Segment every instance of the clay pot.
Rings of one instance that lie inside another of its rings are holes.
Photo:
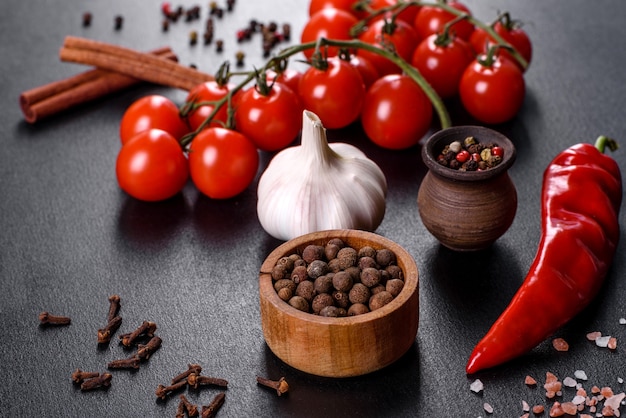
[[[395,242],[374,233],[356,230],[330,230],[307,234],[288,241],[276,248],[266,259],[261,267],[260,280],[260,308],[263,333],[268,346],[276,356],[294,368],[315,375],[329,377],[346,377],[363,375],[381,369],[402,357],[415,343],[419,317],[419,298],[418,271],[415,261],[409,253]],[[308,244],[325,245],[331,238],[340,238],[349,246],[359,249],[366,245],[376,249],[387,248],[396,254],[397,264],[403,271],[405,284],[401,292],[388,304],[374,311],[354,316],[335,318],[324,317],[300,311],[279,298],[272,281],[271,271],[281,257],[296,253],[300,254]]]
[[[508,230],[514,219],[517,207],[517,191],[507,172],[516,159],[516,151],[512,142],[505,136],[489,128],[478,126],[456,126],[439,131],[428,139],[422,149],[422,158],[429,171],[421,183],[417,201],[420,215],[424,225],[444,246],[457,251],[472,251],[487,248]],[[474,136],[479,143],[485,144],[492,143],[504,148],[504,155],[501,163],[494,167],[483,171],[459,171],[439,164],[436,159],[444,147],[454,141],[462,141],[469,136]]]

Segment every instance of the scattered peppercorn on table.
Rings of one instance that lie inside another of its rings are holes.
[[[261,319],[259,275],[263,260],[284,242],[268,235],[257,218],[257,184],[275,152],[259,151],[259,169],[253,182],[240,194],[230,199],[209,199],[189,184],[170,200],[152,203],[135,200],[119,189],[114,168],[120,145],[120,120],[127,106],[147,94],[161,94],[182,106],[189,92],[100,71],[89,73],[92,67],[60,61],[59,50],[68,36],[104,42],[139,51],[163,52],[184,67],[195,66],[202,77],[215,75],[223,61],[231,61],[230,71],[252,71],[283,48],[297,44],[308,17],[310,1],[244,0],[209,3],[113,0],[105,2],[66,1],[61,4],[8,0],[0,22],[1,50],[0,183],[0,375],[0,416],[173,417],[178,413],[222,417],[299,417],[374,416],[397,417],[477,416],[517,417],[537,410],[609,415],[609,408],[626,411],[621,401],[626,390],[626,243],[626,209],[618,214],[621,238],[602,284],[588,306],[533,349],[501,364],[467,375],[466,366],[473,350],[510,303],[530,269],[541,240],[543,173],[557,155],[578,143],[592,143],[603,134],[617,141],[621,148],[606,154],[626,173],[626,130],[623,119],[626,55],[623,51],[625,3],[618,0],[596,3],[579,0],[463,2],[477,19],[492,23],[503,11],[522,23],[532,42],[532,61],[524,73],[525,95],[520,111],[509,122],[487,126],[509,137],[516,147],[516,163],[507,171],[517,190],[517,211],[511,227],[488,249],[459,253],[442,246],[424,227],[417,208],[417,193],[427,170],[420,157],[421,145],[438,127],[437,118],[421,143],[401,151],[385,149],[370,141],[358,121],[345,128],[327,130],[328,141],[351,143],[379,166],[387,180],[386,209],[376,233],[404,248],[419,268],[419,323],[415,340],[404,354],[379,370],[357,376],[323,377],[296,369],[276,356],[265,340]],[[90,89],[88,96],[67,85],[49,101],[36,94],[35,122],[25,120],[18,99],[21,93],[86,72],[72,80]],[[445,101],[452,125],[483,125],[464,111],[460,98]],[[276,24],[275,37],[265,38],[250,29],[252,24]],[[372,339],[370,348],[355,343],[355,358],[362,358],[385,342]],[[579,189],[577,198],[598,206],[597,192]],[[578,397],[601,400],[592,412],[590,404],[577,407]],[[299,359],[307,357],[307,348],[296,344]],[[305,68],[302,63],[291,60],[289,67]]]

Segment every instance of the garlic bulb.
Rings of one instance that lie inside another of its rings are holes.
[[[278,239],[286,241],[307,233],[331,229],[357,229],[373,231],[380,225],[384,216],[386,203],[387,183],[382,170],[359,149],[347,143],[336,143],[328,144],[325,129],[317,115],[305,110],[303,114],[303,124],[301,145],[284,149],[273,158],[259,180],[257,212],[260,223],[267,233]]]

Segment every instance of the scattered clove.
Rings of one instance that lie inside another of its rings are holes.
[[[160,347],[162,342],[161,338],[157,336],[153,336],[146,345],[139,344],[137,352],[136,357],[141,360],[148,360],[153,353],[157,351]]]
[[[121,343],[125,346],[128,347],[132,346],[139,337],[144,336],[149,337],[153,337],[157,327],[155,323],[150,321],[143,321],[143,323],[136,329],[133,332],[121,335],[120,336]]]
[[[113,318],[109,320],[105,328],[97,330],[97,340],[99,344],[105,344],[109,342],[113,334],[118,330],[121,325],[122,321],[122,317],[118,316],[114,316]]]
[[[196,390],[199,386],[217,386],[226,388],[228,385],[228,381],[224,379],[207,376],[204,376],[192,373],[188,376],[187,381],[188,384]]]
[[[119,30],[122,28],[123,24],[123,16],[119,15],[116,15],[114,19],[114,28],[115,30]]]
[[[72,373],[71,377],[74,383],[81,384],[84,380],[94,378],[99,376],[101,374],[98,372],[85,372],[78,368]]]
[[[120,309],[120,304],[121,300],[119,295],[115,294],[111,295],[108,299],[110,303],[109,309],[107,317],[107,321],[109,322],[111,321],[117,316]]]
[[[257,376],[257,381],[260,385],[268,387],[276,390],[278,397],[289,391],[289,386],[287,382],[283,376],[278,381],[274,381],[269,379]]]
[[[166,386],[159,384],[155,392],[157,398],[164,399],[168,396],[167,395],[187,385],[187,382],[184,380],[181,381],[171,385]]]
[[[81,385],[81,390],[86,391],[104,387],[109,387],[113,376],[109,373],[104,373],[100,375],[83,381]]]
[[[185,371],[179,374],[172,379],[171,383],[174,384],[181,381],[186,379],[192,374],[198,375],[202,372],[202,367],[198,364],[188,364],[188,370]]]
[[[39,313],[39,318],[40,324],[45,325],[69,325],[71,322],[70,317],[53,315],[48,312],[44,312]]]
[[[106,365],[110,369],[137,369],[140,367],[140,363],[141,359],[136,355],[125,359],[113,360]]]
[[[88,27],[91,25],[92,19],[92,14],[89,12],[84,12],[82,18],[82,23],[83,27]]]
[[[217,394],[209,405],[202,407],[201,418],[211,418],[215,417],[217,413],[224,403],[225,399],[225,394],[226,393],[222,392]]]
[[[179,395],[180,401],[183,405],[189,417],[193,417],[198,416],[199,413],[197,405],[191,403],[184,394],[180,394],[182,395]]]

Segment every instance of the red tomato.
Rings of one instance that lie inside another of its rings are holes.
[[[284,85],[288,87],[297,94],[299,82],[302,77],[303,73],[297,70],[291,68],[287,68],[278,74],[272,70],[266,71],[266,78],[268,83],[270,84],[273,82],[279,82]]]
[[[415,19],[414,26],[421,40],[432,34],[441,32],[446,23],[456,18],[455,15],[439,7],[433,6],[424,6],[420,8]],[[474,25],[465,19],[454,24],[451,29],[457,36],[467,41],[469,41],[471,35],[474,30]],[[470,14],[469,8],[463,4],[455,1],[448,1],[447,5],[460,11]]]
[[[337,57],[328,58],[328,67],[325,71],[311,66],[304,74],[299,85],[299,94],[305,109],[309,110],[318,115],[325,127],[329,129],[335,129],[344,127],[355,121],[359,117],[365,94],[365,87],[362,79],[357,69],[353,67],[347,62]]]
[[[241,133],[224,128],[216,127],[211,127],[203,130],[195,136],[189,148],[189,162],[191,178],[196,187],[205,195],[214,199],[225,199],[233,197],[244,191],[255,178],[259,163],[259,158],[257,149],[253,143]]]
[[[458,93],[458,88],[461,77],[464,71],[474,58],[473,52],[469,44],[460,38],[452,36],[441,42],[442,36],[433,34],[422,41],[416,49],[411,60],[412,65],[416,68],[429,83],[441,98],[448,98],[452,97]]]
[[[414,50],[418,44],[418,37],[414,29],[408,24],[400,19],[394,23],[396,25],[391,34],[387,33],[390,23],[383,19],[379,19],[371,24],[359,37],[361,41],[383,48],[385,44],[392,44],[397,54],[406,61],[410,61]],[[377,69],[380,75],[384,75],[394,73],[400,73],[401,69],[388,59],[369,51],[363,50],[359,50],[359,54],[370,61]]]
[[[419,10],[420,6],[415,5],[411,5],[405,9],[397,15],[397,19],[402,20],[411,25],[412,25]],[[369,7],[373,10],[379,10],[388,7],[396,5],[398,2],[398,0],[371,0],[369,3]]]
[[[486,58],[482,54],[468,66],[461,79],[459,89],[461,101],[464,107],[473,117],[481,122],[489,124],[496,124],[505,122],[513,118],[522,106],[525,94],[525,81],[521,71],[510,59],[496,58],[490,65],[480,62]]]
[[[121,143],[124,144],[138,133],[151,129],[161,129],[167,131],[177,139],[179,139],[190,131],[184,120],[180,118],[178,107],[169,99],[163,96],[157,95],[150,95],[141,98],[132,103],[125,112],[120,123],[120,135]]]
[[[354,25],[358,23],[358,19],[353,15],[343,10],[331,8],[324,8],[312,15],[303,28],[301,35],[301,43],[313,42],[322,37],[329,39],[340,40],[348,40],[353,39],[349,31]],[[329,57],[338,55],[338,48],[334,47],[329,47],[327,51]],[[314,51],[314,47],[303,52],[306,57],[310,58]]]
[[[365,12],[361,12],[357,11],[353,8],[358,2],[358,0],[312,0],[309,4],[309,16],[313,15],[320,10],[326,8],[333,8],[343,10],[350,13],[356,17],[361,18],[365,16]]]
[[[116,174],[119,186],[128,194],[138,199],[146,201],[158,201],[168,199],[182,190],[189,176],[188,162],[178,141],[168,132],[158,129],[150,129],[137,134],[123,145],[116,160]]]
[[[373,142],[382,147],[396,150],[408,148],[418,143],[427,132],[431,124],[433,111],[431,102],[416,82],[407,75],[393,74],[382,77],[371,86],[366,95],[361,116],[361,123],[366,134]]]
[[[363,80],[366,90],[381,76],[375,66],[367,59],[357,54],[358,55],[351,55],[349,63],[358,70]]]
[[[282,149],[294,141],[300,131],[303,108],[298,95],[291,89],[280,83],[274,83],[267,95],[261,94],[256,86],[247,90],[242,94],[235,112],[235,123],[236,129],[248,138],[260,149],[266,151],[274,151]]]
[[[221,85],[215,81],[209,81],[198,85],[189,92],[186,101],[189,102],[194,101],[195,103],[208,102],[215,102],[224,98],[235,85],[231,83]],[[209,117],[215,106],[206,104],[199,107],[195,110],[189,113],[187,117],[190,127],[195,131]],[[207,126],[218,126],[223,127],[227,123],[228,115],[228,105],[226,102],[218,111],[211,121]],[[235,106],[240,93],[238,90],[231,99],[231,104]]]
[[[530,64],[532,57],[532,44],[528,35],[520,26],[518,22],[512,21],[507,17],[503,20],[497,21],[493,27],[494,31],[504,39],[508,43],[515,48],[520,55]],[[487,32],[481,28],[477,28],[472,35],[470,39],[471,44],[476,53],[485,53],[495,42]],[[507,50],[502,50],[500,53],[508,57],[519,65],[522,70],[524,70],[515,58]]]

